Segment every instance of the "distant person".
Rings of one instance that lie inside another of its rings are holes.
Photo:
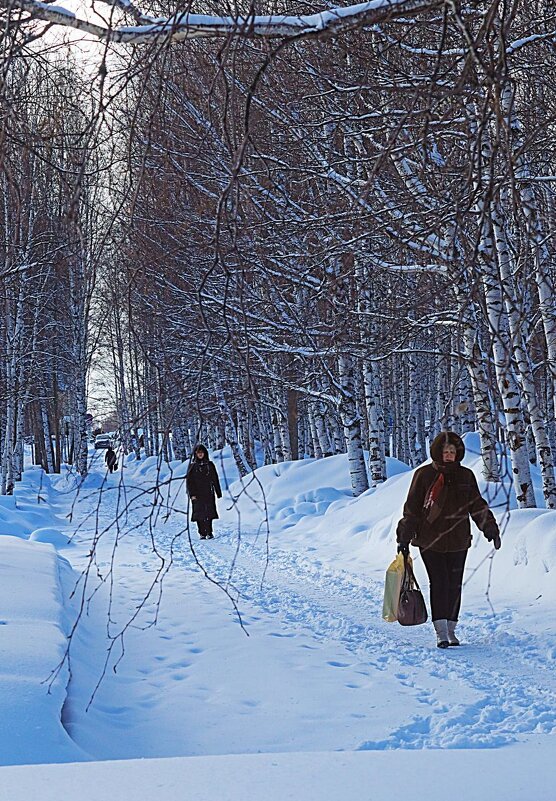
[[[186,478],[187,491],[192,503],[192,511],[191,520],[197,523],[198,531],[201,539],[213,539],[212,521],[218,518],[215,496],[221,498],[222,494],[218,476],[215,466],[209,459],[208,452],[204,445],[198,443],[194,450],[192,459]]]
[[[106,451],[105,456],[105,461],[107,465],[108,469],[110,473],[114,472],[117,468],[117,457],[115,452],[111,446],[109,446]]]
[[[502,546],[498,525],[485,500],[481,497],[475,476],[471,470],[461,465],[466,450],[461,438],[455,432],[441,432],[430,445],[431,464],[426,464],[415,471],[397,531],[398,551],[408,556],[410,543],[419,548],[429,578],[431,615],[437,638],[437,646],[441,649],[460,644],[455,632],[460,609],[464,568],[468,550],[471,544],[469,515],[497,551]]]

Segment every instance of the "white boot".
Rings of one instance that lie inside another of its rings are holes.
[[[442,648],[446,648],[449,646],[448,635],[448,621],[445,619],[434,620],[433,623],[437,637],[437,647]]]
[[[458,621],[452,621],[448,620],[447,622],[448,642],[449,646],[459,646],[460,642],[457,637],[455,633],[455,629]]]

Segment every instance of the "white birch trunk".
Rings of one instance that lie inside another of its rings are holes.
[[[426,457],[420,423],[423,418],[421,380],[421,375],[419,369],[418,358],[416,352],[411,352],[408,357],[409,395],[409,412],[407,420],[408,443],[411,467],[416,467],[424,461]],[[415,343],[411,346],[414,347]]]
[[[17,361],[18,357],[20,332],[22,324],[21,313],[21,288],[13,311],[10,302],[10,290],[6,290],[5,320],[6,328],[6,408],[5,427],[3,444],[2,463],[1,495],[13,495],[14,485],[14,445],[17,409]]]
[[[259,432],[264,454],[264,464],[266,465],[275,463],[276,460],[274,448],[272,427],[270,414],[267,407],[261,404],[257,404],[255,408],[257,417]]]
[[[305,405],[305,411],[301,413],[299,425],[299,451],[298,453],[299,459],[303,460],[307,456],[314,459],[314,449],[307,410]]]
[[[273,438],[272,440],[276,463],[280,463],[284,461],[283,445],[278,422],[279,412],[274,408],[271,413],[272,430]]]
[[[552,267],[552,262],[547,245],[547,238],[541,224],[537,202],[530,180],[530,170],[524,155],[525,149],[522,127],[517,115],[512,85],[507,81],[501,92],[501,103],[508,125],[513,137],[513,159],[518,190],[528,230],[528,238],[535,268],[535,279],[539,301],[539,308],[546,342],[548,358],[548,367],[553,378],[556,379],[556,296],[554,284],[549,272]],[[556,417],[556,395],[553,399],[554,416]]]
[[[284,393],[279,393],[277,399],[278,404],[277,419],[277,426],[281,444],[281,450],[284,461],[292,461],[292,456],[289,425],[288,416],[288,407],[287,398]]]
[[[183,429],[183,425],[180,418],[179,420],[175,419],[172,428],[172,439],[175,458],[184,463],[187,459],[187,451],[184,432]]]
[[[239,426],[241,437],[241,443],[245,460],[253,472],[257,467],[254,452],[254,447],[251,417],[251,411],[248,405],[244,404],[239,414]]]
[[[370,482],[373,487],[386,480],[386,467],[384,433],[384,417],[380,394],[380,384],[378,374],[370,358],[362,358],[362,380],[365,411],[367,420]],[[360,339],[369,351],[375,348],[375,329],[371,319],[372,305],[371,277],[363,265],[361,260],[355,258],[355,272],[358,284],[358,309],[361,314],[360,325]]]
[[[493,202],[491,216],[503,290],[514,355],[517,364],[519,380],[529,417],[543,483],[543,493],[547,508],[556,508],[556,484],[552,452],[550,443],[538,397],[528,350],[522,334],[522,316],[519,311],[513,279],[514,267],[512,255],[507,239],[500,208]]]
[[[367,490],[369,486],[362,443],[360,419],[356,409],[355,396],[355,386],[353,361],[348,355],[340,355],[338,361],[339,378],[341,391],[339,403],[339,411],[344,430],[353,496],[357,497]]]
[[[187,439],[188,451],[191,455],[196,442],[195,441],[195,424],[193,420],[189,418],[187,425]],[[219,425],[219,429],[222,433],[222,441],[221,448],[223,448],[225,444],[225,431],[224,424],[222,421]]]
[[[481,238],[479,252],[483,268],[481,277],[484,290],[489,327],[492,340],[493,354],[498,386],[502,401],[506,424],[507,440],[511,459],[514,489],[519,508],[535,507],[535,501],[525,438],[525,428],[520,403],[520,392],[511,361],[509,344],[506,332],[507,319],[505,313],[498,272],[495,268],[493,244],[487,219],[483,219]]]
[[[363,359],[363,377],[369,436],[369,466],[371,487],[374,487],[386,480],[386,462],[384,446],[384,419],[379,388],[379,379],[374,368],[373,363],[370,359]]]
[[[496,451],[497,438],[496,427],[492,412],[493,404],[491,400],[488,376],[485,368],[486,356],[481,349],[476,327],[466,317],[462,321],[463,343],[472,389],[479,433],[481,442],[482,472],[485,481],[500,482],[499,466]]]
[[[251,472],[251,469],[245,458],[239,443],[236,429],[232,415],[224,396],[220,380],[216,366],[212,363],[211,370],[217,402],[223,419],[226,425],[226,438],[231,448],[240,477],[243,478]]]
[[[313,457],[317,459],[323,458],[323,452],[318,438],[316,423],[315,404],[309,404],[308,411],[308,422],[310,435],[312,442]]]
[[[333,455],[334,451],[333,447],[326,424],[325,411],[324,403],[317,401],[314,406],[313,417],[314,425],[319,447],[323,457]]]
[[[52,442],[47,410],[45,401],[40,401],[40,408],[42,429],[45,445],[45,451],[47,466],[46,473],[54,473],[54,466],[52,448]]]
[[[476,415],[473,398],[473,391],[469,372],[467,366],[462,370],[458,384],[459,396],[459,401],[457,405],[457,412],[460,418],[460,422],[462,434],[468,433],[475,430],[475,423]]]
[[[15,481],[21,481],[24,469],[24,448],[23,444],[24,428],[24,403],[20,400],[17,407],[17,413],[15,433],[15,442],[13,452],[13,476]]]
[[[11,495],[14,489],[13,470],[13,443],[14,427],[15,405],[12,393],[8,393],[6,408],[6,415],[2,461],[2,472],[1,495]]]
[[[215,441],[215,446],[216,450],[222,450],[225,445],[225,427],[223,421],[219,420],[216,422]]]
[[[328,421],[328,426],[330,430],[330,435],[334,445],[334,452],[337,454],[346,453],[346,443],[344,434],[343,434],[335,414],[330,414]]]

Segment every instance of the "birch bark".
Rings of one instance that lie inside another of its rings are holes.
[[[507,125],[511,133],[513,142],[512,161],[515,166],[515,177],[528,232],[528,241],[535,268],[534,272],[539,301],[539,308],[546,342],[548,357],[548,367],[553,379],[556,379],[556,296],[554,284],[550,274],[551,259],[547,244],[547,238],[542,228],[537,202],[531,183],[531,172],[525,156],[526,150],[522,126],[516,111],[514,89],[507,80],[501,91],[501,105]],[[554,418],[556,416],[556,395],[553,399]]]
[[[226,426],[226,437],[231,449],[240,477],[243,478],[251,472],[251,468],[247,462],[239,443],[235,424],[229,407],[226,401],[216,366],[211,363],[211,373],[217,401],[221,414]]]
[[[361,430],[360,419],[356,409],[355,396],[355,381],[353,359],[347,355],[343,354],[338,357],[338,370],[341,393],[339,403],[339,413],[342,421],[346,443],[350,475],[353,495],[358,496],[367,490],[369,486],[361,437]]]
[[[542,476],[543,492],[547,508],[556,508],[556,484],[552,452],[542,410],[538,400],[529,353],[523,336],[522,327],[523,318],[519,311],[513,277],[515,273],[511,249],[508,243],[501,208],[496,202],[491,202],[491,216],[502,287],[514,356],[518,371],[519,381],[527,409]]]
[[[482,265],[481,279],[484,289],[487,314],[493,349],[494,363],[499,391],[503,402],[503,411],[506,423],[507,441],[511,458],[513,482],[518,506],[522,508],[535,507],[535,502],[525,437],[525,427],[520,402],[520,389],[512,366],[510,346],[507,335],[507,320],[505,313],[498,272],[495,268],[493,242],[488,218],[483,218],[479,253]]]

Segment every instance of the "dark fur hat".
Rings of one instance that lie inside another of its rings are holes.
[[[454,432],[448,431],[446,432],[442,432],[436,436],[430,446],[430,453],[432,460],[442,465],[443,460],[442,456],[442,452],[445,445],[448,444],[455,446],[456,450],[456,462],[461,462],[465,455],[465,447],[463,441],[459,435]]]

